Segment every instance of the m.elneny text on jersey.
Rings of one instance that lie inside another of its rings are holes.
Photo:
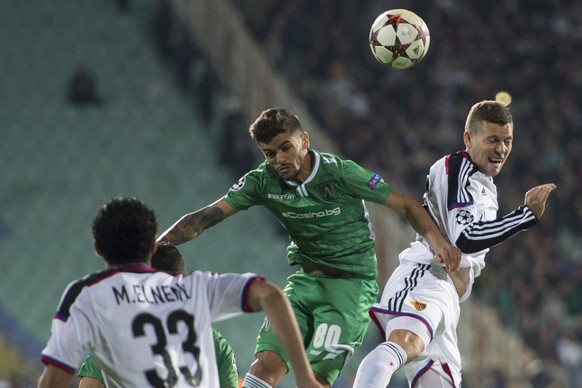
[[[188,293],[184,285],[178,283],[173,286],[167,285],[160,285],[148,287],[142,284],[126,285],[119,287],[112,286],[112,291],[118,305],[125,303],[129,304],[134,303],[158,304],[175,302],[177,301],[182,302],[188,299],[191,299],[192,295]]]

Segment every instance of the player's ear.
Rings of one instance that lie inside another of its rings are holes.
[[[303,132],[301,135],[301,139],[303,148],[309,148],[310,144],[310,141],[308,132]]]
[[[463,138],[466,149],[470,149],[472,144],[472,136],[471,132],[466,130],[464,133]]]
[[[93,240],[93,244],[94,250],[95,252],[98,256],[103,257],[103,256],[97,243],[95,239]]]

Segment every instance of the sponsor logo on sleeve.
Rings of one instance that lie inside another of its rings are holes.
[[[368,185],[371,189],[375,189],[380,181],[382,180],[381,176],[375,173],[374,173],[370,179],[368,183]]]

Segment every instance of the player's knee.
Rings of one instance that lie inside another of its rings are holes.
[[[322,385],[326,388],[330,388],[330,383],[327,381],[328,380],[317,373],[315,373],[316,380]]]
[[[387,340],[395,342],[405,350],[410,361],[418,357],[424,350],[432,338],[431,333],[425,323],[413,317],[406,316],[402,316],[389,320],[384,330],[387,334]]]
[[[263,351],[256,354],[256,358],[250,368],[250,373],[268,382],[273,386],[276,386],[272,382],[278,383],[288,371],[286,364],[277,354],[269,351]]]
[[[393,329],[390,333],[387,339],[399,345],[406,351],[407,355],[409,361],[416,358],[424,351],[425,347],[425,341],[419,336],[413,332],[407,329]]]

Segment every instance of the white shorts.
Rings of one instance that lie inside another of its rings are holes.
[[[456,331],[460,314],[459,297],[450,277],[439,264],[423,264],[411,262],[402,262],[394,271],[385,286],[380,302],[373,305],[370,311],[370,316],[386,339],[389,333],[385,333],[388,321],[397,317],[406,317],[421,321],[422,325],[414,324],[409,327],[403,327],[430,341],[421,355],[414,360],[407,363],[403,368],[412,387],[428,369],[433,369],[440,374],[448,375],[452,381],[452,386],[460,387],[461,378],[461,362]],[[422,327],[426,327],[427,332],[422,331]]]

